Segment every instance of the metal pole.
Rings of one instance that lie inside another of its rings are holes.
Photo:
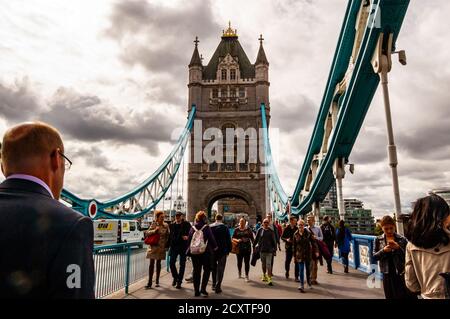
[[[391,169],[394,197],[395,207],[395,213],[397,228],[397,233],[404,234],[403,223],[399,219],[401,212],[401,205],[399,187],[397,167],[398,164],[396,147],[394,139],[390,102],[388,84],[388,75],[387,68],[383,67],[382,72],[379,74],[380,76],[383,92],[385,111],[386,122],[388,139],[388,146],[387,146],[389,162]],[[387,59],[385,55],[381,57],[383,66],[387,64]]]
[[[337,205],[338,204],[339,215],[341,220],[345,220],[345,206],[343,196],[342,184],[342,180],[345,176],[344,159],[342,158],[337,158],[335,161],[333,171],[334,169],[334,174],[336,181]]]
[[[125,294],[128,294],[129,286],[130,269],[131,249],[129,245],[127,248],[126,266],[125,283]]]

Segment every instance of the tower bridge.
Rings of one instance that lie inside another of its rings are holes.
[[[389,142],[389,164],[392,171],[395,214],[401,219],[396,153],[390,113],[388,74],[392,67],[391,55],[396,52],[396,44],[410,0],[349,0],[322,99],[304,161],[299,170],[297,182],[293,191],[288,193],[283,187],[274,164],[268,131],[272,105],[275,113],[284,111],[269,102],[269,60],[265,52],[262,34],[258,39],[260,43],[256,60],[252,64],[241,44],[237,32],[229,26],[222,34],[220,41],[209,62],[204,65],[199,52],[199,39],[195,40],[194,50],[189,65],[187,123],[173,150],[157,170],[143,182],[128,192],[110,200],[100,201],[93,198],[81,198],[67,189],[63,189],[62,200],[75,209],[95,219],[104,218],[136,219],[152,212],[172,188],[187,160],[187,194],[182,194],[187,200],[187,212],[191,220],[197,210],[211,210],[213,203],[227,201],[233,205],[233,199],[243,201],[251,220],[272,211],[277,220],[286,220],[289,214],[302,215],[309,213],[318,214],[319,204],[324,199],[332,185],[336,180],[337,200],[341,218],[345,219],[345,211],[342,188],[346,164],[380,81],[383,88]],[[264,154],[252,161],[247,151],[243,158],[239,158],[235,143],[210,146],[215,138],[222,138],[227,135],[227,129],[250,129],[263,132],[255,137],[243,136],[244,146],[248,150],[253,140],[257,138],[257,147]],[[371,265],[361,265],[360,252],[356,250],[354,267],[366,271]],[[194,128],[196,121],[201,121],[201,141],[196,143]],[[371,246],[369,238],[361,238],[358,244],[355,240],[354,247]],[[204,155],[209,150],[210,157],[196,158],[196,154]]]

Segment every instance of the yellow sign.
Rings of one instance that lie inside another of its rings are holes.
[[[130,226],[129,222],[123,222],[122,231],[125,232],[129,232],[130,230]]]
[[[104,223],[99,223],[97,227],[98,230],[101,231],[111,231],[113,227],[112,223],[108,223],[106,222]]]

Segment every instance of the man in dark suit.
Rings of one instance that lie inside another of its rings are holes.
[[[0,298],[94,298],[94,287],[95,277],[93,261],[93,225],[91,219],[58,202],[63,185],[65,171],[70,168],[71,162],[64,154],[63,142],[57,130],[44,123],[34,122],[17,125],[6,132],[3,139],[1,154],[1,167],[6,179],[0,186]]]
[[[210,227],[219,248],[215,251],[212,262],[212,289],[218,294],[222,292],[221,286],[223,278],[226,265],[227,257],[231,250],[232,246],[230,233],[228,228],[223,222],[223,215],[217,214],[215,218],[215,223],[211,224]]]

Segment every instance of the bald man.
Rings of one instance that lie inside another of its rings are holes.
[[[1,169],[7,180],[0,184],[0,298],[94,298],[94,284],[95,278],[92,252],[93,250],[93,225],[91,219],[71,209],[58,201],[63,185],[65,171],[70,167],[71,163],[64,153],[64,146],[60,135],[56,129],[44,123],[35,122],[20,124],[8,130],[4,135],[1,150]]]

